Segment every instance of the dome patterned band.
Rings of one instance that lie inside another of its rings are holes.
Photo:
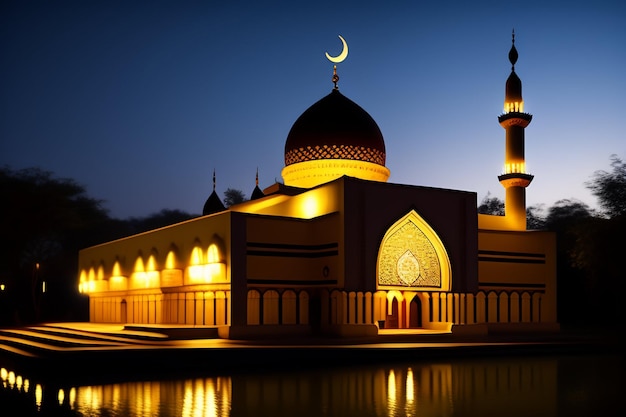
[[[308,146],[305,148],[291,149],[285,153],[285,165],[289,165],[312,160],[329,159],[338,159],[357,160],[369,162],[385,166],[386,154],[380,150],[350,145],[323,145],[319,146]]]

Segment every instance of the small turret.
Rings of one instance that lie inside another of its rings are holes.
[[[207,215],[217,213],[226,210],[226,209],[216,192],[216,182],[215,169],[213,175],[213,190],[212,192],[206,201],[203,208],[203,215]]]
[[[250,201],[251,200],[255,200],[264,197],[265,195],[261,189],[259,188],[258,169],[257,167],[255,186],[255,187],[251,195]]]

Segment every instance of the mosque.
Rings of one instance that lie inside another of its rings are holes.
[[[384,137],[372,116],[338,90],[337,64],[347,55],[347,45],[342,37],[343,51],[339,57],[326,56],[334,63],[332,91],[307,109],[294,123],[285,141],[283,180],[261,190],[257,182],[250,200],[225,209],[214,188],[198,218],[81,250],[79,256],[79,291],[89,297],[90,322],[147,325],[185,325],[206,329],[223,338],[235,338],[312,335],[361,336],[412,329],[475,333],[514,331],[557,330],[556,305],[556,241],[554,233],[526,229],[526,189],[534,178],[525,171],[524,134],[533,116],[524,112],[521,80],[514,71],[518,56],[513,35],[509,59],[513,68],[506,82],[504,112],[497,118],[505,133],[504,171],[498,178],[505,190],[505,216],[478,214],[476,192],[389,183]]]

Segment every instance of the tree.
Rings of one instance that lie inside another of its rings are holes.
[[[584,272],[573,265],[571,256],[576,246],[576,227],[587,220],[592,218],[592,212],[586,204],[574,199],[564,199],[556,202],[554,206],[548,208],[545,220],[545,228],[556,233],[556,260],[558,301],[557,306],[557,313],[559,322],[565,325],[580,324],[588,319],[587,308],[581,308],[581,300],[586,299],[584,289],[586,277]]]
[[[604,210],[607,216],[610,218],[626,215],[626,163],[621,160],[616,154],[610,156],[612,172],[601,170],[595,172],[591,181],[587,182],[586,185],[599,200],[599,204]]]
[[[549,208],[546,218],[546,224],[551,230],[560,231],[564,231],[574,224],[584,219],[592,217],[593,212],[588,205],[578,200],[572,199],[563,199],[555,202],[555,205]]]
[[[486,196],[482,200],[478,208],[478,213],[483,214],[503,216],[505,215],[505,209],[504,202],[496,197],[490,197],[489,191]]]
[[[195,216],[179,210],[164,209],[159,212],[150,215],[146,217],[138,218],[130,218],[125,222],[129,225],[127,234],[130,235],[152,230],[188,220],[198,216]]]
[[[544,205],[538,205],[527,207],[526,213],[527,217],[527,230],[533,230],[544,229],[546,224],[544,209]]]
[[[47,309],[62,315],[70,303],[72,294],[76,294],[76,275],[78,250],[106,240],[106,233],[109,219],[106,210],[102,208],[101,201],[88,197],[84,188],[73,180],[53,177],[52,173],[36,168],[14,170],[4,166],[0,171],[0,194],[6,203],[0,204],[0,228],[2,235],[0,242],[0,275],[7,292],[11,293],[12,304],[10,315],[18,314],[23,320],[39,320],[40,309],[50,302],[56,303]],[[51,293],[47,300],[43,299],[43,280]]]
[[[225,207],[229,207],[246,201],[245,194],[241,190],[229,188],[224,192],[224,200],[223,202]]]

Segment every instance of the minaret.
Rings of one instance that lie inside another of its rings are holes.
[[[497,178],[505,189],[505,214],[508,224],[515,230],[526,230],[526,202],[525,189],[533,179],[533,175],[526,173],[524,151],[525,129],[532,120],[532,115],[524,112],[524,105],[522,97],[522,82],[515,72],[514,66],[518,58],[518,54],[514,44],[515,40],[513,31],[512,36],[512,46],[508,56],[512,66],[511,73],[506,82],[504,109],[504,113],[498,117],[499,124],[506,130],[505,158],[504,173]]]

